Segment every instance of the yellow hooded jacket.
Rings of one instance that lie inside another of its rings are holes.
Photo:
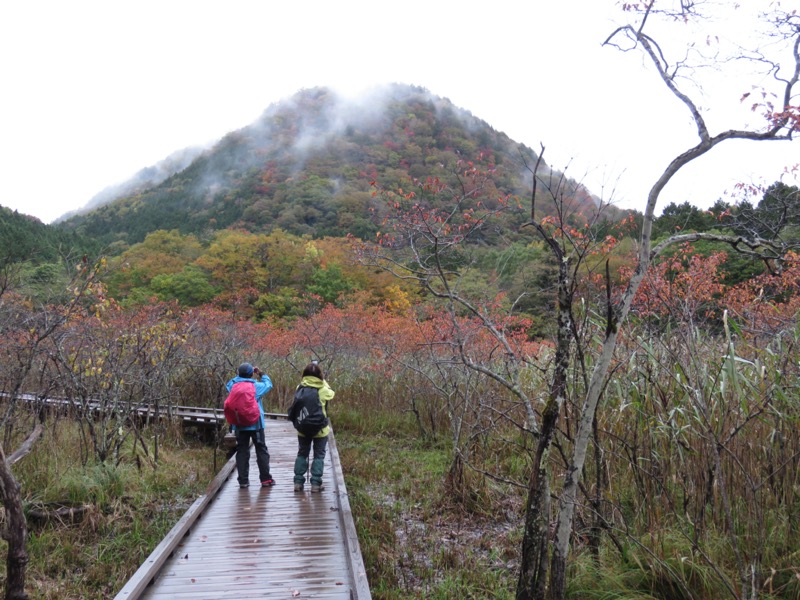
[[[297,387],[310,387],[317,388],[321,405],[324,414],[327,419],[327,403],[335,397],[335,392],[326,381],[314,376],[304,376]],[[323,429],[318,432],[314,437],[318,438],[327,436],[330,432],[330,426],[326,425]],[[301,432],[296,432],[300,436],[304,436]]]

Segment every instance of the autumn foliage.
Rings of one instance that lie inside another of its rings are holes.
[[[389,190],[373,185],[382,225],[373,245],[354,240],[230,229],[199,238],[174,231],[154,233],[116,257],[91,269],[85,260],[67,294],[73,300],[43,303],[19,289],[3,293],[0,384],[10,399],[6,436],[36,421],[36,407],[22,400],[31,396],[70,398],[81,432],[83,462],[115,463],[131,459],[158,468],[161,425],[130,418],[142,403],[166,418],[177,405],[221,407],[225,382],[244,359],[257,365],[274,380],[266,410],[284,413],[300,371],[309,360],[318,359],[338,393],[331,412],[354,431],[403,425],[426,441],[447,446],[452,461],[442,483],[448,499],[476,512],[489,497],[512,497],[528,484],[536,443],[532,425],[545,415],[558,355],[553,318],[557,269],[569,263],[563,290],[571,296],[568,346],[577,358],[566,367],[558,389],[564,404],[555,414],[554,451],[545,459],[554,484],[567,469],[588,376],[597,354],[597,342],[609,326],[607,308],[633,273],[635,217],[606,222],[580,204],[574,213],[539,214],[529,223],[519,198],[499,193],[493,181],[499,167],[487,155],[482,162],[457,161],[457,189],[432,176]],[[764,267],[760,275],[729,284],[730,252],[686,243],[656,259],[639,288],[604,391],[605,410],[598,413],[593,436],[595,460],[587,463],[576,523],[576,554],[600,552],[600,528],[621,548],[627,543],[620,530],[640,539],[664,526],[700,538],[736,529],[728,515],[746,522],[739,551],[764,552],[760,525],[799,501],[795,490],[800,452],[790,426],[799,417],[790,392],[799,380],[795,321],[800,302],[800,259],[792,252]],[[793,515],[779,514],[787,523],[775,548],[798,543]],[[786,566],[776,557],[771,564],[785,580]],[[731,508],[732,489],[747,503]],[[525,225],[510,233],[502,227],[515,220]],[[661,551],[657,539],[648,550],[656,557]]]

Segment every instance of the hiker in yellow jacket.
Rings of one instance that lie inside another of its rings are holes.
[[[303,491],[310,453],[313,445],[313,459],[311,463],[311,493],[317,493],[324,489],[322,482],[324,463],[330,429],[327,414],[327,404],[336,394],[325,380],[321,369],[316,361],[312,361],[303,371],[301,381],[296,390],[294,400],[288,415],[298,432],[298,452],[294,467],[294,491],[299,492]]]

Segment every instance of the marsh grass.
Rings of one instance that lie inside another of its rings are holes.
[[[396,600],[413,598],[460,599],[512,598],[516,582],[517,547],[520,542],[519,521],[516,517],[521,509],[520,494],[506,494],[490,488],[482,478],[470,474],[466,477],[475,484],[480,500],[473,504],[481,510],[472,511],[462,502],[454,502],[445,483],[453,455],[447,444],[422,441],[412,433],[416,425],[406,415],[374,414],[363,415],[353,410],[342,411],[336,421],[337,441],[373,597],[377,600]]]
[[[127,580],[202,491],[213,476],[212,448],[184,440],[179,428],[160,432],[160,462],[155,469],[141,448],[128,444],[118,464],[82,463],[79,450],[78,429],[75,423],[61,419],[55,436],[52,429],[35,445],[31,454],[14,466],[28,516],[29,538],[28,592],[32,599],[62,599],[112,598],[123,582]],[[81,518],[71,521],[54,519],[44,520],[31,518],[32,511],[44,512],[56,506],[82,507]],[[5,556],[6,544],[0,541],[0,552]],[[5,563],[0,566],[0,577],[5,578]]]
[[[721,582],[719,576],[705,558],[693,550],[690,543],[676,532],[666,530],[659,533],[658,545],[661,550],[657,556],[642,543],[627,543],[623,556],[606,549],[598,559],[585,552],[579,552],[571,563],[567,597],[573,600],[714,600],[734,597],[730,589]],[[786,558],[777,566],[759,598],[766,600],[785,598],[800,599],[800,586],[796,580],[796,567],[791,567],[791,556]],[[723,535],[717,535],[703,543],[706,549],[716,548],[713,556],[717,559],[730,552]]]

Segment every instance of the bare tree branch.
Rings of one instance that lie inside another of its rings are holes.
[[[44,434],[44,426],[42,422],[37,422],[37,423],[33,430],[17,450],[6,458],[6,463],[10,466],[18,462],[28,454],[29,454],[36,442]]]

